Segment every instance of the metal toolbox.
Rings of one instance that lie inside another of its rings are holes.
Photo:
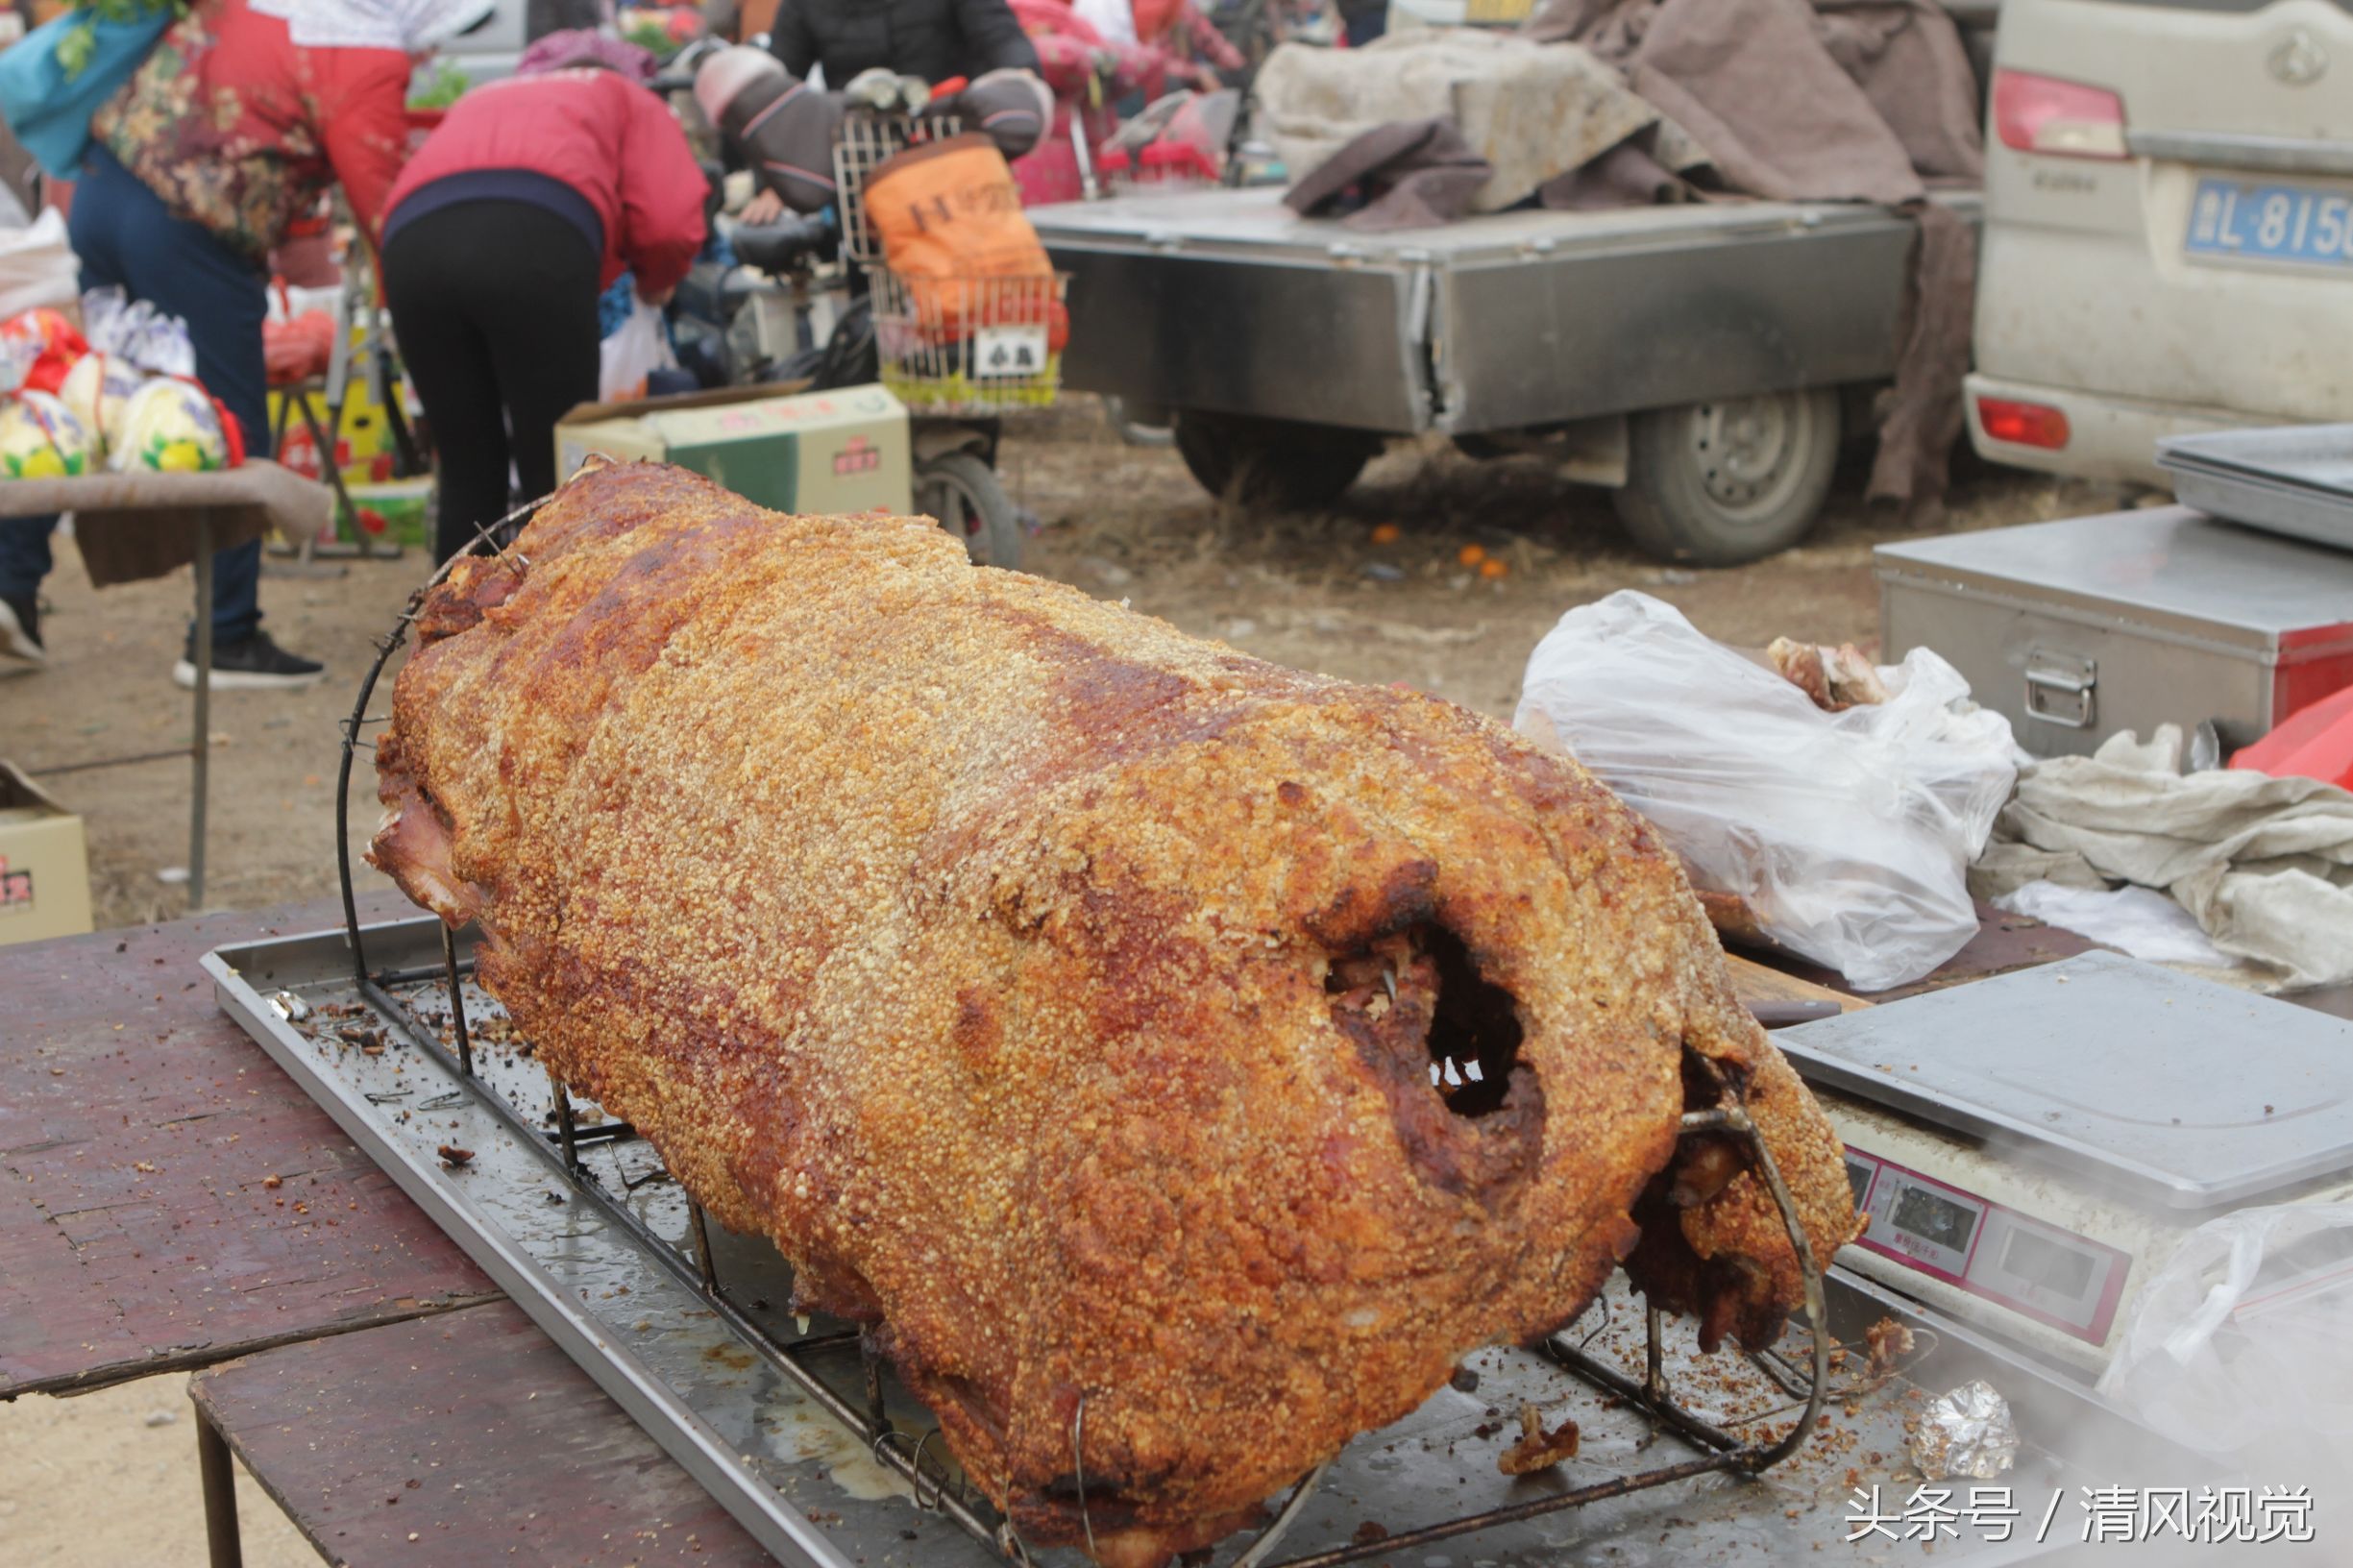
[[[2110,735],[2173,722],[2188,731],[2211,719],[2227,751],[2254,741],[2301,707],[2353,683],[2353,554],[2235,527],[2176,505],[1879,546],[1874,555],[1880,590],[1883,660],[1926,646],[1952,663],[1970,682],[1976,700],[2009,717],[2020,746],[2037,756],[2090,752]]]

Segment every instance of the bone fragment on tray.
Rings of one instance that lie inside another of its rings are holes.
[[[934,1414],[954,1458],[1032,1546],[1085,1546],[1111,1568],[1152,1568],[1264,1518],[1264,1504],[1352,1438],[1412,1412],[1480,1346],[1532,1342],[1575,1318],[1621,1262],[1655,1305],[1696,1317],[1702,1342],[1770,1343],[1802,1289],[1783,1220],[1744,1154],[1679,1159],[1679,1116],[1728,1086],[1759,1124],[1821,1259],[1855,1229],[1838,1141],[1802,1084],[1734,997],[1717,943],[1671,852],[1578,765],[1451,703],[1279,669],[1051,582],[969,568],[961,545],[920,519],[778,517],[673,468],[591,467],[538,514],[506,557],[465,560],[426,600],[377,757],[389,821],[370,858],[449,922],[480,921],[478,977],[555,1075],[637,1128],[717,1223],[773,1240],[796,1263],[796,1308],[857,1320]]]
[[[1536,1405],[1522,1404],[1519,1413],[1521,1436],[1498,1456],[1498,1468],[1504,1474],[1515,1476],[1527,1475],[1556,1466],[1577,1455],[1581,1433],[1575,1420],[1568,1420],[1547,1432]]]

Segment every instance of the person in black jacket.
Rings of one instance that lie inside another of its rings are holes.
[[[827,87],[838,92],[862,72],[876,66],[936,84],[953,77],[976,78],[993,69],[1040,70],[1039,57],[1005,0],[783,0],[771,30],[771,48],[793,76],[806,79],[814,66],[822,65]]]

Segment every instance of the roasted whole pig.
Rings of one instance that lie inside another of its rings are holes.
[[[505,556],[465,560],[425,601],[378,757],[386,816],[370,859],[449,922],[480,921],[479,973],[556,1075],[634,1124],[717,1220],[771,1238],[795,1263],[801,1305],[864,1323],[941,1422],[957,1459],[1031,1543],[1084,1544],[1106,1565],[1155,1565],[1260,1519],[1263,1502],[1349,1440],[1415,1409],[1473,1347],[1536,1337],[1577,1316],[1621,1261],[1654,1302],[1698,1317],[1703,1338],[1763,1343],[1802,1293],[1784,1224],[1741,1147],[1677,1136],[1685,1104],[1746,1099],[1824,1261],[1855,1228],[1838,1143],[1806,1090],[1733,997],[1715,939],[1670,852],[1579,766],[1446,701],[1283,670],[1053,583],[968,565],[961,545],[919,519],[781,517],[675,469],[593,466],[544,507]]]

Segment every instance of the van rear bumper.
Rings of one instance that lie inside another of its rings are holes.
[[[2162,438],[2268,423],[2233,411],[2192,404],[2131,399],[1973,374],[1965,381],[1965,401],[1972,445],[1983,458],[2005,465],[2072,477],[2171,489],[2171,478],[2154,462],[2156,443]],[[1998,440],[1986,432],[1980,402],[1987,399],[2022,403],[2058,410],[2066,419],[2070,436],[2064,448],[2048,449]]]

